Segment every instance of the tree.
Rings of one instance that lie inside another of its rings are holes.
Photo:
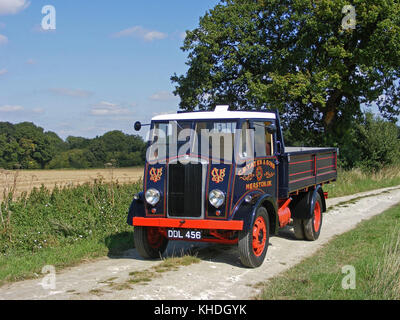
[[[116,131],[111,131],[104,134],[100,139],[104,144],[107,151],[113,152],[118,151],[122,151],[127,149],[127,145],[126,140],[127,137],[123,132],[115,130]]]
[[[67,144],[69,149],[81,149],[86,148],[88,147],[90,143],[90,139],[79,137],[68,136],[66,140]]]
[[[361,116],[360,106],[364,104],[368,106],[377,104],[382,115],[387,119],[394,121],[400,113],[400,88],[399,83],[400,67],[400,4],[394,0],[352,0],[356,13],[355,29],[345,27],[342,9],[350,2],[342,0],[257,0],[224,0],[200,18],[199,27],[187,33],[182,50],[188,53],[188,71],[184,76],[175,74],[170,78],[176,85],[174,94],[181,97],[180,108],[185,110],[210,109],[217,104],[229,104],[234,110],[247,110],[280,109],[286,128],[291,130],[291,134],[311,143],[322,143],[341,141],[348,134],[355,117]]]
[[[103,167],[104,165],[107,161],[106,148],[104,142],[99,138],[95,138],[90,144],[89,150],[93,155],[95,160],[93,164],[94,167]]]
[[[102,136],[91,139],[80,137],[68,137],[65,143],[55,132],[44,132],[43,128],[38,127],[32,123],[26,122],[13,125],[12,123],[0,122],[0,168],[13,169],[17,168],[26,169],[40,169],[47,168],[51,169],[68,168],[103,168],[105,163],[115,161],[116,165],[124,167],[129,166],[143,165],[145,157],[146,145],[141,137],[136,135],[127,135],[120,131],[112,131],[107,133]]]
[[[385,121],[381,118],[375,116],[369,112],[362,117],[360,122],[355,125],[353,137],[353,150],[356,150],[357,157],[351,157],[355,163],[356,166],[369,170],[377,170],[381,169],[385,166],[400,163],[400,140],[398,137],[398,127],[393,123]]]

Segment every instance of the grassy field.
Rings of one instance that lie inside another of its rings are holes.
[[[400,205],[399,205],[370,220],[363,222],[355,229],[337,237],[322,248],[316,254],[277,277],[265,283],[259,285],[264,292],[256,299],[274,299],[327,300],[365,300],[394,300],[400,300]],[[355,273],[354,283],[350,277],[351,268]]]
[[[78,170],[74,169],[58,170],[26,170],[12,171],[0,169],[0,184],[3,188],[0,193],[0,201],[4,196],[2,190],[6,189],[10,189],[15,186],[15,190],[14,195],[17,196],[25,192],[29,193],[34,188],[39,188],[43,185],[48,189],[52,189],[56,186],[60,187],[67,186],[75,186],[90,182],[101,180],[105,182],[109,182],[113,181],[124,184],[130,184],[135,182],[143,177],[143,167],[135,167],[133,168],[120,168],[98,169],[90,169]]]

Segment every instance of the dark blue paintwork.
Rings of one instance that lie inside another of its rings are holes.
[[[291,173],[291,166],[290,154],[284,152],[284,143],[278,113],[276,113],[277,117],[275,123],[272,119],[256,120],[273,122],[278,129],[273,135],[273,145],[274,155],[265,157],[256,157],[253,162],[247,164],[239,164],[235,162],[231,164],[214,164],[208,159],[206,178],[204,204],[204,219],[219,220],[240,220],[244,222],[244,230],[248,230],[253,224],[257,209],[261,206],[267,207],[270,218],[272,233],[276,233],[279,227],[278,210],[278,199],[287,199],[292,194],[302,192],[301,188],[294,190],[293,186],[297,186],[298,182],[290,184],[290,177],[302,177],[301,173]],[[168,163],[177,161],[176,157],[167,160],[165,164],[156,164],[146,163],[144,175],[144,191],[139,195],[139,199],[132,202],[128,216],[128,224],[132,225],[132,217],[167,218],[167,199]],[[217,210],[209,202],[208,195],[212,189],[218,189],[226,193],[226,200],[223,206]],[[154,188],[160,191],[161,195],[160,201],[154,208],[149,206],[144,199],[144,193],[150,188]],[[316,177],[312,186],[313,190],[311,201],[315,202],[316,196],[320,194],[323,205],[323,211],[327,211],[322,188],[318,181],[317,166],[314,173]],[[321,171],[324,166],[334,163],[336,171],[336,159],[332,158],[331,160],[321,160]],[[309,218],[313,212],[304,212],[296,218]],[[337,157],[337,149],[325,149],[323,153],[331,152]],[[336,173],[328,175],[327,181],[336,180]],[[311,154],[309,150],[304,152],[297,152],[294,156]],[[244,120],[237,119],[237,129],[241,128]],[[321,181],[324,174],[331,169],[327,169],[321,172]],[[250,202],[246,202],[246,195],[252,197]],[[159,177],[154,178],[154,173],[161,173]],[[155,212],[150,211],[155,208]],[[314,150],[313,153],[319,152]]]

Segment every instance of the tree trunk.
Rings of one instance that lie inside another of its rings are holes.
[[[323,114],[324,114],[323,119],[325,132],[326,132],[328,136],[331,136],[334,132],[336,126],[337,120],[338,107],[343,97],[343,93],[339,90],[335,90],[331,95],[328,100]]]

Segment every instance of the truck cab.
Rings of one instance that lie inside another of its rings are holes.
[[[242,264],[247,267],[258,267],[263,263],[268,249],[269,237],[288,224],[293,224],[295,234],[298,239],[317,240],[321,230],[323,213],[326,209],[325,200],[327,194],[322,191],[323,184],[337,180],[337,148],[285,148],[278,112],[229,111],[227,106],[217,106],[214,111],[181,113],[157,116],[152,119],[150,126],[150,140],[148,144],[144,174],[143,191],[135,195],[128,214],[128,224],[134,226],[134,239],[136,248],[143,258],[158,258],[165,250],[169,240],[197,241],[237,245]],[[136,128],[140,129],[141,125],[137,123]]]

